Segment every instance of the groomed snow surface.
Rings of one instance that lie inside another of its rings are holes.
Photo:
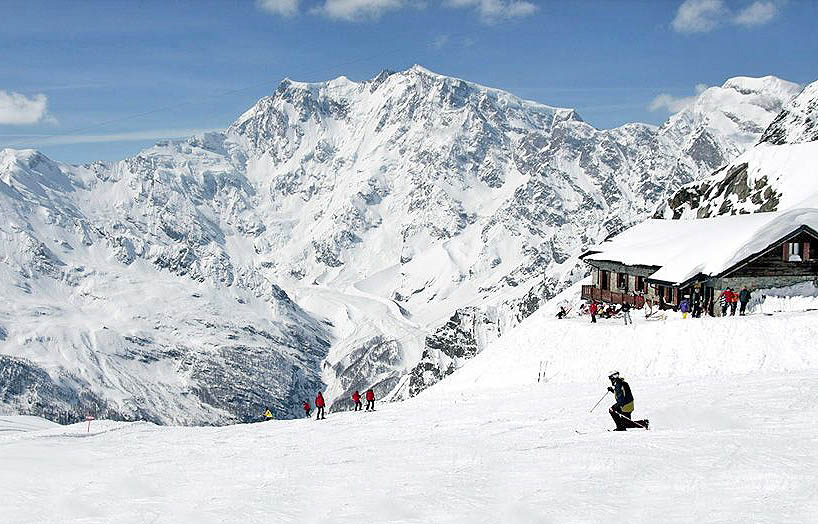
[[[28,432],[0,433],[0,516],[7,523],[155,523],[386,522],[404,523],[681,522],[814,522],[818,511],[818,354],[813,343],[818,337],[818,312],[792,312],[729,318],[649,321],[634,313],[636,325],[625,327],[618,318],[591,325],[585,317],[557,321],[545,307],[442,383],[406,402],[378,405],[376,412],[330,414],[325,421],[293,420],[214,428],[160,427],[145,423],[92,422],[90,434],[85,424]],[[652,431],[610,432],[609,395],[592,414],[589,410],[605,391],[607,371],[617,368],[630,383],[636,399],[636,416],[650,418]]]

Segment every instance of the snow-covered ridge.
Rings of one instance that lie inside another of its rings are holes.
[[[815,167],[818,163],[818,141],[804,143],[775,145],[765,142],[748,151],[709,177],[682,187],[657,211],[657,217],[672,218],[702,218],[725,214],[782,211],[799,207],[818,207],[818,178]]]
[[[788,143],[792,144],[809,142],[818,140],[818,82],[813,82],[804,88],[800,94],[789,102],[764,133],[760,141],[775,144],[781,144]]]
[[[680,143],[686,152],[699,156],[711,171],[718,169],[756,143],[758,138],[782,109],[784,104],[796,96],[801,89],[800,85],[769,76],[760,78],[738,77],[729,79],[721,86],[711,87],[700,93],[691,105],[670,118],[661,128],[661,133]]]

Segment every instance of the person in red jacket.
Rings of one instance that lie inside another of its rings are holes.
[[[325,419],[324,411],[325,407],[325,402],[322,393],[318,391],[315,401],[316,412],[317,414],[316,420]]]
[[[591,321],[592,323],[596,323],[596,315],[598,311],[598,306],[596,302],[592,301],[589,307],[589,312],[591,316]]]
[[[371,388],[366,391],[365,395],[367,403],[366,408],[367,411],[375,411],[374,407],[375,397],[374,392]]]
[[[737,309],[738,295],[732,288],[728,288],[728,290],[725,296],[726,301],[730,308],[730,315],[734,317]]]
[[[360,410],[362,406],[361,399],[359,392],[355,390],[352,395],[352,399],[354,402],[354,411],[358,411]]]
[[[304,401],[303,406],[303,408],[305,412],[305,416],[308,418],[310,417],[311,413],[311,407],[308,401]]]

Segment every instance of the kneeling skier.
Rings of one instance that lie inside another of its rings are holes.
[[[634,399],[628,383],[620,377],[619,372],[614,371],[608,377],[611,382],[612,386],[607,389],[614,394],[617,402],[609,408],[609,412],[616,425],[615,431],[624,431],[629,428],[639,428],[648,429],[649,421],[645,420],[634,421],[631,419],[634,408]]]

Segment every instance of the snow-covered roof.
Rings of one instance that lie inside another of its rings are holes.
[[[679,284],[686,282],[698,274],[718,275],[745,259],[764,250],[772,244],[802,226],[807,226],[818,232],[818,208],[800,208],[783,212],[761,213],[700,219],[678,220],[661,220],[651,219],[631,228],[591,249],[585,260],[610,261],[630,265],[659,266],[658,270],[650,276],[651,280]]]

